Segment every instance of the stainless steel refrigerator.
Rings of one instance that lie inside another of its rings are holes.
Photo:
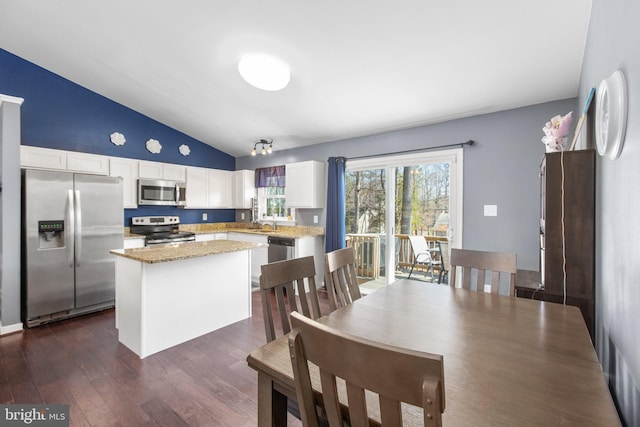
[[[124,216],[121,178],[63,172],[36,170],[23,170],[22,225],[22,312],[23,322],[29,327],[114,306],[115,297],[115,257],[108,251],[123,247]]]

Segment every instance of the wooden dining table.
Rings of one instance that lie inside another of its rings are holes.
[[[445,375],[445,410],[443,414],[443,426],[540,426],[563,425],[590,426],[616,426],[621,424],[580,311],[576,307],[525,299],[478,292],[414,280],[401,279],[319,319],[322,323],[354,335],[400,347],[443,355]],[[251,352],[247,358],[248,365],[258,372],[258,426],[286,425],[286,398],[296,400],[295,387],[286,335]]]

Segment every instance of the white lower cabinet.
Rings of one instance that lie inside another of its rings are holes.
[[[313,256],[316,270],[316,287],[320,288],[324,282],[324,242],[323,237],[316,237],[310,236],[296,239],[295,252],[295,257],[297,258],[309,256]]]
[[[206,233],[196,234],[195,239],[196,242],[200,242],[216,240],[227,240],[227,233],[222,232],[224,233]]]
[[[259,286],[259,282],[261,273],[261,266],[268,263],[268,257],[267,236],[242,233],[229,232],[228,235],[228,240],[233,240],[256,243],[261,243],[266,246],[251,249],[251,277],[253,286]]]

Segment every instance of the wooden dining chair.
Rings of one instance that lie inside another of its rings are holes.
[[[500,276],[506,273],[509,277],[509,296],[515,296],[515,282],[517,267],[517,261],[516,254],[510,253],[500,253],[461,249],[452,248],[450,256],[450,286],[455,286],[456,280],[456,267],[461,267],[462,271],[462,288],[484,292],[486,292],[489,286],[489,293],[499,293]],[[475,285],[472,289],[471,279],[474,269],[477,273]],[[486,273],[491,271],[491,284],[486,283],[488,278]]]
[[[325,284],[329,299],[330,309],[332,311],[351,303],[361,297],[355,266],[355,256],[353,248],[349,247],[340,249],[325,254]]]
[[[348,422],[352,427],[369,425],[370,412],[367,408],[365,389],[378,395],[381,425],[390,427],[402,425],[401,402],[423,408],[425,426],[442,426],[441,416],[445,408],[443,356],[400,348],[350,335],[327,326],[294,312],[291,316],[293,330],[289,337],[289,348],[303,426],[308,427],[318,427],[317,404],[321,402],[330,427],[343,427],[344,412],[340,404],[348,406]],[[320,374],[321,395],[313,391],[309,363],[318,366]],[[336,378],[341,378],[346,384],[346,400],[338,397]]]
[[[407,278],[411,278],[415,265],[424,265],[426,269],[425,274],[429,271],[431,271],[431,277],[433,281],[432,259],[430,250],[424,237],[425,236],[408,236],[412,250],[413,254],[413,261],[410,272]]]
[[[293,311],[298,311],[313,319],[318,319],[321,315],[315,280],[315,266],[313,256],[298,258],[270,263],[261,266],[260,288],[267,343],[276,339],[271,293],[275,293],[276,308],[280,319],[280,323],[283,334],[289,333],[291,329],[289,315]]]

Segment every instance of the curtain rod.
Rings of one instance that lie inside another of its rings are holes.
[[[410,150],[399,151],[393,152],[383,153],[372,155],[352,157],[348,157],[347,160],[351,160],[371,158],[390,155],[404,154],[428,151],[445,148],[458,147],[462,148],[466,145],[471,146],[475,145],[475,140],[468,140],[468,141],[460,143],[442,145],[438,146],[422,148]]]

